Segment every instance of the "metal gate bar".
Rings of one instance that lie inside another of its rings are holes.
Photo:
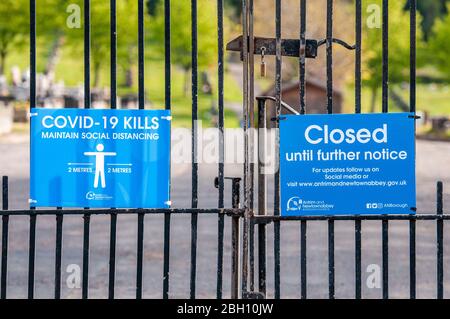
[[[63,219],[63,215],[61,211],[56,215],[56,231],[55,254],[55,288],[54,295],[55,299],[61,299],[61,277],[62,255],[62,239]]]
[[[197,7],[197,0],[191,0],[191,29],[192,37],[191,41],[192,49],[192,77],[191,81],[192,83],[192,204],[192,208],[198,208],[198,134],[197,130],[198,110],[198,52]],[[191,258],[190,291],[190,298],[195,300],[196,292],[196,272],[197,250],[198,218],[198,216],[195,212],[191,217]]]
[[[328,114],[333,114],[333,0],[327,0],[327,11],[326,44],[326,57],[327,89],[327,110]],[[328,223],[328,264],[329,282],[329,299],[335,299],[335,261],[334,254],[335,250],[334,243],[335,245],[334,232],[334,220],[329,218]]]
[[[116,0],[110,0],[110,83],[110,109],[117,109],[117,23]],[[110,217],[110,245],[109,268],[109,274],[108,297],[110,299],[114,299],[115,291],[115,267],[116,249],[117,219],[117,215],[113,212]]]
[[[246,207],[250,210],[250,215],[254,215],[254,194],[255,190],[254,171],[255,165],[254,160],[254,137],[255,117],[255,112],[254,108],[255,100],[255,89],[253,84],[255,80],[255,74],[254,70],[255,60],[254,55],[250,54],[248,57],[249,70],[248,97],[249,98],[247,111],[248,117],[248,137],[246,150],[248,148],[248,169],[247,176],[248,180],[247,185],[248,203]],[[248,222],[249,230],[249,269],[250,291],[254,291],[255,276],[254,271],[254,252],[254,227]],[[248,24],[249,42],[248,46],[249,52],[254,52],[255,48],[254,37],[255,39],[254,30],[254,0],[249,0],[248,11]]]
[[[145,80],[144,45],[144,5],[142,0],[138,0],[138,5],[138,99],[139,103],[138,108],[141,109],[145,107]],[[137,237],[137,250],[136,293],[136,299],[142,299],[142,288],[143,266],[144,236],[144,222],[145,214],[138,214]],[[163,288],[163,298],[165,298],[168,290],[164,282],[169,279],[163,276],[164,283]],[[166,255],[164,250],[164,271],[166,267]],[[164,247],[169,244],[166,240],[166,234],[164,240]],[[167,222],[167,218],[165,218],[165,223]]]
[[[388,39],[389,29],[389,10],[388,8],[389,0],[383,0],[382,4],[383,8],[382,31],[382,56],[383,54],[382,63],[383,72],[382,87],[382,113],[389,113],[388,97],[389,65],[389,43]],[[383,299],[389,299],[389,286],[388,282],[389,276],[389,264],[388,260],[389,256],[389,224],[388,220],[382,219],[382,255],[383,289]]]
[[[282,21],[281,10],[281,0],[276,1],[275,20],[276,54],[276,70],[275,87],[276,109],[275,116],[277,120],[281,114],[281,92],[282,70],[281,40],[281,25]],[[275,278],[275,297],[276,299],[280,298],[280,222],[274,222],[274,257],[275,266],[274,264]],[[280,216],[280,175],[279,170],[277,170],[274,177],[275,188],[274,195],[274,216]],[[275,121],[276,136],[275,141],[276,145],[278,146],[280,142],[279,129],[279,122]],[[276,158],[279,159],[279,148],[276,146]]]
[[[218,108],[219,112],[218,117],[219,141],[219,153],[218,176],[218,189],[219,193],[218,202],[218,208],[224,208],[224,165],[225,155],[224,132],[224,21],[224,5],[223,0],[217,0],[217,18],[218,40]],[[224,236],[224,216],[219,214],[218,221],[218,243],[217,266],[217,290],[216,295],[217,299],[222,299],[223,293],[223,252],[224,248],[223,244]]]
[[[90,54],[91,52],[91,4],[90,0],[85,0],[84,3],[84,103],[84,109],[91,109],[91,72]],[[88,299],[89,275],[89,261],[90,239],[90,214],[85,213],[83,217],[83,241],[82,282],[82,299]]]
[[[170,1],[165,0],[164,5],[164,17],[165,21],[164,26],[165,63],[165,106],[166,110],[171,110],[172,106],[171,95],[171,18]],[[169,280],[170,270],[170,258],[171,214],[166,212],[164,215],[164,254],[163,277],[163,299],[169,299],[169,290],[170,284]],[[142,29],[141,38],[139,42],[141,47],[140,69],[141,69],[140,75],[141,79],[139,92],[144,103],[142,103],[144,108],[145,103],[144,90],[145,92],[144,79],[144,44],[145,40],[144,35],[144,3],[140,3],[140,18],[142,21],[140,24],[140,28]]]
[[[301,298],[306,300],[307,296],[307,225],[306,221],[302,220],[300,225],[301,231],[301,241],[300,245],[301,247]]]
[[[249,47],[249,41],[243,41],[242,62],[243,60],[243,122],[244,144],[244,163],[243,172],[244,176],[243,180],[244,192],[244,208],[247,210],[243,222],[243,226],[242,269],[242,277],[241,290],[243,294],[248,291],[248,269],[249,265],[248,236],[248,217],[249,213],[247,209],[249,208],[248,197],[248,152],[248,120],[249,98],[250,83],[249,78],[249,53],[248,55]],[[249,39],[249,15],[248,0],[242,0],[242,27],[243,39]]]
[[[1,269],[1,276],[0,280],[1,284],[0,295],[0,299],[6,299],[7,283],[7,276],[8,254],[8,249],[9,227],[9,215],[2,215],[2,246]],[[2,210],[8,210],[9,203],[8,202],[8,177],[4,176],[2,178]]]
[[[417,34],[416,28],[417,20],[416,22],[417,0],[409,0],[410,10],[410,80],[410,112],[416,113],[416,32]],[[410,224],[410,298],[415,300],[416,296],[416,221],[411,219]]]
[[[37,99],[36,92],[36,0],[30,0],[30,109],[36,106],[36,100]],[[30,218],[29,247],[29,254],[28,285],[28,299],[34,299],[34,284],[35,243],[36,221],[36,217],[34,214],[30,214]],[[32,207],[31,210],[35,210]]]
[[[443,272],[444,264],[443,258],[444,250],[443,237],[444,227],[442,219],[437,219],[437,231],[436,229],[437,236],[437,299],[443,299],[444,293],[444,287],[443,285],[444,281],[444,276]],[[437,212],[438,216],[443,215],[443,186],[442,182],[438,182],[437,187]]]
[[[162,215],[168,213],[175,215],[189,215],[196,212],[201,216],[218,215],[220,214],[226,216],[242,216],[244,212],[244,208],[225,208],[221,209],[217,208],[198,210],[200,209],[184,208],[176,208],[154,209],[146,209],[137,208],[133,209],[115,209],[114,212],[118,215],[136,215],[140,214],[149,215]],[[110,215],[113,211],[110,209],[90,209],[87,213],[84,210],[72,209],[63,210],[65,216],[83,216],[86,214],[92,216],[103,216]],[[26,209],[22,210],[0,210],[0,216],[25,216],[30,215],[30,210]],[[36,216],[56,216],[59,212],[54,209],[39,209],[32,213]],[[447,221],[446,215],[443,215],[443,219]]]
[[[362,79],[361,65],[362,55],[362,5],[361,0],[355,0],[355,12],[356,16],[355,23],[356,49],[355,47],[355,114],[361,113],[361,101]],[[362,295],[361,288],[361,270],[362,266],[361,257],[362,241],[361,243],[362,225],[360,220],[356,220],[355,223],[355,298],[360,300]]]
[[[300,238],[301,254],[300,258],[301,268],[300,272],[301,280],[301,298],[306,300],[307,296],[307,257],[306,252],[307,229],[307,225],[305,221],[301,221],[300,232],[301,240]],[[302,115],[306,114],[306,50],[304,50],[300,57],[299,66],[300,70],[299,75],[300,89],[299,87],[300,95],[300,112]],[[306,46],[307,14],[306,15],[307,9],[306,0],[302,0],[300,4],[300,38],[302,46]]]

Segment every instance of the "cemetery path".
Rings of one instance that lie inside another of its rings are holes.
[[[417,141],[417,180],[418,208],[420,213],[431,213],[435,211],[435,186],[437,179],[445,182],[445,198],[447,211],[450,203],[450,171],[447,166],[450,161],[450,143]],[[0,138],[0,175],[10,175],[10,209],[26,208],[29,188],[29,163],[28,138],[24,134]],[[189,296],[190,248],[190,216],[172,216],[171,245],[170,297],[185,298]],[[120,216],[118,225],[116,291],[116,298],[133,298],[135,291],[137,218],[133,216]],[[213,298],[215,294],[217,246],[217,216],[199,216],[198,250],[197,297]],[[162,296],[163,250],[163,216],[148,216],[145,221],[144,286],[143,294],[145,298],[158,298]],[[15,217],[10,219],[10,236],[8,278],[8,297],[25,298],[27,289],[28,217]],[[327,242],[326,222],[310,222],[308,226],[308,298],[328,298]],[[91,218],[90,298],[107,298],[109,242],[109,219],[106,215]],[[37,227],[36,274],[36,298],[51,298],[53,293],[55,222],[55,217],[39,217]],[[407,297],[409,293],[409,251],[408,222],[390,222],[390,297]],[[417,222],[417,289],[419,298],[435,297],[436,259],[436,226],[434,222]],[[281,272],[282,298],[298,298],[300,289],[299,223],[294,222],[281,224]],[[336,222],[336,296],[352,298],[354,294],[354,226],[352,222]],[[62,296],[66,298],[80,298],[82,289],[69,289],[66,283],[69,274],[65,271],[67,266],[73,264],[81,266],[83,225],[81,217],[66,216],[64,223]],[[363,298],[380,298],[382,289],[369,289],[365,283],[368,276],[366,269],[369,264],[381,265],[381,222],[363,222]],[[190,164],[173,165],[172,191],[174,207],[189,207],[191,200]],[[201,164],[199,172],[199,207],[217,207],[217,191],[212,184],[217,172],[217,165]],[[224,297],[229,297],[230,281],[230,222],[228,219],[225,232]],[[269,297],[273,296],[273,248],[272,225],[268,225],[268,285]],[[240,176],[242,171],[241,165],[226,165],[226,176]],[[450,263],[450,245],[444,245],[445,264]],[[226,207],[230,206],[230,185],[226,186]],[[445,292],[450,294],[450,282],[445,283]],[[445,242],[449,242],[450,232],[445,232]],[[445,279],[449,276],[450,268],[446,267]],[[269,178],[269,194],[273,191]],[[270,195],[269,208],[273,201]]]

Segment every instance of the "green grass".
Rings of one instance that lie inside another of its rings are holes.
[[[21,134],[29,132],[29,124],[27,123],[14,123],[13,126],[12,132],[15,133]]]
[[[434,116],[439,115],[450,115],[450,86],[448,85],[422,84],[417,86],[417,110],[422,111],[426,111],[430,115]],[[401,90],[401,94],[404,99],[408,99],[408,92],[402,91]]]
[[[164,57],[157,54],[157,50],[149,44],[146,48],[145,75],[145,87],[147,99],[151,102],[153,108],[164,108],[165,102]],[[172,99],[173,125],[177,127],[191,127],[192,102],[190,82],[187,94],[184,93],[185,72],[173,64],[171,71],[172,79]],[[82,55],[77,56],[69,49],[63,48],[56,70],[56,81],[64,81],[66,86],[73,86],[82,85],[84,76]],[[201,92],[201,83],[199,83],[198,108],[199,119],[203,120],[203,127],[211,126],[211,116],[210,111],[212,107],[217,108],[217,66],[212,66],[208,71],[213,88],[213,95],[206,95]],[[242,90],[229,73],[224,74],[224,95],[225,103],[230,102],[238,103],[242,101]],[[20,52],[12,54],[8,57],[6,70],[10,70],[12,66],[19,66],[22,71],[29,67],[28,61],[27,48],[23,48]],[[118,95],[133,93],[137,95],[137,64],[135,70],[135,82],[133,88],[126,88],[123,85],[126,72],[118,65]],[[103,65],[100,77],[101,87],[108,87],[110,82],[109,71],[109,56]],[[228,111],[225,106],[225,127],[239,127],[239,120],[234,112]],[[39,45],[37,64],[38,72],[43,72],[45,65],[45,51]],[[91,77],[95,76],[91,72]]]
[[[446,141],[450,141],[450,131],[448,130],[443,132],[443,131],[434,131],[431,124],[427,124],[417,129],[417,135],[438,140]]]
[[[450,115],[450,85],[434,84],[419,84],[417,87],[417,111],[423,111],[432,116],[445,115]],[[345,91],[345,96],[343,109],[345,113],[350,113],[354,112],[355,105],[354,98],[354,90],[353,86],[348,86]],[[370,89],[366,88],[363,88],[362,95],[362,112],[369,112],[371,103],[372,95]],[[405,102],[409,104],[409,89],[404,89],[396,85],[396,92],[401,95]],[[376,101],[376,112],[381,112],[381,90],[379,90]],[[401,111],[391,99],[389,99],[389,107],[392,112],[399,112]]]

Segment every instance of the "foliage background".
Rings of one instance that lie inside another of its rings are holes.
[[[37,0],[38,50],[38,71],[42,73],[54,73],[55,81],[63,81],[68,86],[82,85],[83,79],[83,23],[83,0]],[[450,35],[449,0],[418,1],[418,109],[437,115],[450,114],[450,90],[448,84],[450,80],[450,43],[447,39]],[[190,1],[171,0],[173,103],[179,126],[190,126],[191,98],[190,93],[191,51],[191,22]],[[17,66],[24,70],[28,69],[29,21],[28,0],[1,0],[0,6],[0,72],[10,81],[10,67]],[[164,102],[164,29],[163,0],[148,0],[145,24],[146,93],[150,107],[161,107]],[[208,75],[212,88],[212,94],[199,93],[200,116],[209,120],[217,101],[217,1],[198,0],[199,73]],[[390,1],[389,42],[390,49],[389,62],[391,91],[408,103],[409,59],[409,0]],[[137,94],[137,0],[117,0],[118,10],[118,61],[119,95]],[[374,13],[367,10],[370,5],[381,6],[381,0],[363,0],[363,110],[367,112],[381,110],[380,88],[381,80],[381,28],[369,28],[368,23]],[[92,0],[92,86],[102,88],[109,87],[110,48],[109,27],[109,0]],[[334,51],[334,85],[345,93],[345,110],[350,113],[354,107],[354,54],[336,45]],[[342,39],[348,43],[354,43],[354,0],[334,0],[334,37]],[[326,32],[326,0],[307,1],[307,38],[324,39]],[[275,37],[274,0],[257,0],[255,4],[255,35]],[[226,53],[225,98],[227,105],[240,106],[242,99],[241,84],[231,66],[239,64],[239,55]],[[298,0],[283,0],[283,37],[299,38],[300,9]],[[241,0],[225,0],[225,42],[230,41],[240,33]],[[308,77],[313,77],[325,82],[325,45],[319,49],[319,58],[307,61]],[[283,81],[288,82],[298,80],[298,59],[284,58],[283,63]],[[81,28],[68,28],[66,23],[70,13],[66,8],[71,4],[77,4],[81,9]],[[268,77],[264,79],[257,78],[257,85],[263,90],[274,84],[274,57],[268,57]],[[239,126],[237,115],[227,106],[227,126]],[[392,109],[400,109],[396,102],[391,100]]]

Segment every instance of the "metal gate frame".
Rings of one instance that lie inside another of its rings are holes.
[[[246,214],[244,220],[244,246],[250,246],[243,251],[244,262],[242,266],[243,278],[242,290],[244,298],[265,298],[267,294],[266,277],[266,233],[268,224],[274,224],[274,299],[281,298],[280,270],[280,224],[290,222],[300,222],[301,278],[301,299],[307,299],[307,225],[309,221],[328,221],[328,273],[329,299],[335,299],[335,244],[334,231],[335,221],[354,221],[355,251],[355,299],[362,299],[362,270],[361,257],[362,243],[361,238],[362,222],[366,220],[380,221],[382,225],[382,299],[389,299],[389,221],[395,220],[409,221],[410,281],[410,299],[416,299],[416,221],[431,220],[436,222],[437,268],[436,286],[438,299],[444,298],[444,276],[443,243],[444,220],[450,220],[450,215],[444,214],[443,193],[443,182],[437,182],[436,213],[407,216],[402,215],[317,217],[304,216],[300,217],[280,217],[280,179],[279,170],[275,174],[273,215],[267,215],[267,181],[262,169],[265,162],[260,154],[266,154],[264,150],[258,152],[258,209],[254,210],[253,194],[254,172],[254,164],[247,162],[244,173],[248,178],[244,181]],[[278,120],[283,109],[291,113],[302,115],[307,113],[306,96],[306,58],[315,57],[318,47],[326,44],[327,114],[333,114],[333,45],[337,44],[355,52],[355,113],[361,113],[361,96],[362,82],[361,78],[362,34],[362,0],[355,0],[356,21],[355,26],[356,44],[351,46],[342,40],[333,37],[333,22],[334,0],[327,0],[326,39],[316,41],[306,39],[306,0],[300,0],[300,17],[299,44],[281,38],[282,0],[274,0],[276,5],[275,18],[275,38],[265,43],[254,35],[253,26],[254,21],[253,0],[243,0],[243,37],[242,46],[244,70],[244,117],[247,129],[254,127],[254,54],[261,54],[263,45],[267,45],[266,54],[276,55],[275,97],[266,96],[256,97],[258,104],[258,137],[259,147],[265,147],[265,134],[267,117],[266,100],[275,101],[276,115],[273,120],[276,129],[280,128]],[[294,110],[282,101],[281,91],[282,55],[296,56],[299,58],[300,110]],[[389,14],[389,0],[382,0],[382,113],[389,113],[389,55],[388,30]],[[410,24],[410,112],[416,114],[416,22],[417,0],[409,0]],[[279,159],[279,133],[277,129],[275,148]],[[249,156],[253,155],[253,145],[247,144]],[[251,130],[246,136],[247,140],[253,141]],[[257,253],[258,266],[255,271],[255,249]],[[255,274],[256,272],[259,286],[255,287]],[[257,241],[255,241],[255,230],[257,226]]]
[[[219,159],[217,183],[218,193],[218,209],[198,209],[198,156],[196,122],[198,118],[198,63],[197,0],[191,0],[192,60],[192,171],[192,203],[190,209],[143,209],[65,210],[61,208],[46,210],[8,210],[8,178],[3,176],[2,235],[2,247],[0,288],[0,298],[5,299],[7,295],[8,237],[10,217],[21,215],[29,216],[28,299],[34,299],[35,252],[36,248],[36,224],[38,216],[51,215],[56,217],[55,255],[55,277],[54,298],[61,298],[61,276],[62,242],[64,215],[83,216],[84,232],[83,236],[82,299],[89,298],[89,269],[90,223],[92,215],[110,215],[109,298],[115,298],[115,274],[117,217],[122,214],[138,215],[136,279],[136,299],[142,298],[142,280],[144,240],[144,220],[146,215],[164,214],[164,235],[163,298],[169,298],[171,218],[174,214],[189,214],[191,220],[190,298],[196,298],[198,216],[205,214],[218,216],[217,298],[222,298],[224,233],[225,216],[231,216],[232,226],[232,298],[262,298],[266,296],[266,227],[272,222],[274,226],[275,284],[275,298],[281,298],[280,271],[280,223],[300,221],[301,239],[301,297],[307,298],[306,249],[308,221],[323,220],[328,221],[329,298],[335,298],[334,225],[335,220],[355,221],[355,298],[361,298],[361,226],[363,220],[377,220],[382,222],[383,298],[389,298],[389,220],[409,220],[410,238],[410,298],[416,298],[416,220],[435,220],[437,229],[437,297],[443,299],[443,220],[450,220],[450,215],[443,215],[443,184],[438,182],[437,214],[409,216],[351,216],[329,217],[280,217],[280,175],[275,173],[274,215],[267,215],[266,176],[260,171],[262,160],[258,164],[258,211],[254,209],[255,165],[252,160],[254,153],[253,137],[255,124],[254,54],[261,51],[261,43],[253,32],[253,0],[242,0],[243,24],[243,35],[240,48],[243,60],[244,90],[243,110],[244,114],[245,161],[243,169],[244,199],[242,209],[240,205],[239,178],[233,178],[233,208],[224,208],[224,134],[219,135]],[[281,37],[281,0],[274,0],[276,4],[275,21],[276,28],[273,52],[266,53],[276,55],[275,97],[258,97],[259,128],[265,129],[266,108],[264,103],[269,99],[275,100],[277,118],[285,106],[281,98],[281,75],[282,57],[287,47],[299,57],[301,115],[306,113],[305,93],[306,71],[306,57],[313,57],[320,45],[326,45],[327,67],[327,113],[333,113],[333,44],[339,44],[356,52],[355,72],[355,113],[361,113],[361,58],[362,28],[361,0],[355,0],[356,18],[356,44],[351,46],[339,39],[333,38],[333,0],[327,0],[327,34],[325,40],[311,41],[306,39],[306,0],[300,0],[300,40],[297,44],[283,41]],[[220,132],[224,133],[224,65],[223,0],[217,0],[218,64],[219,93],[218,97],[219,119],[218,127]],[[90,45],[91,41],[90,0],[84,0],[84,108],[91,108],[90,67]],[[144,0],[138,0],[138,25],[139,107],[143,109],[145,104],[144,21],[145,9]],[[30,108],[37,107],[36,81],[36,0],[30,0]],[[117,67],[116,0],[110,0],[111,72],[111,109],[117,108]],[[164,0],[165,16],[165,108],[171,110],[171,41],[170,0]],[[410,0],[411,46],[410,87],[410,111],[416,113],[416,0]],[[388,23],[389,19],[388,0],[383,0],[383,78],[382,82],[383,112],[389,112],[388,101]],[[255,248],[258,253],[258,288],[255,288]],[[242,222],[242,254],[240,248],[240,219]],[[258,229],[258,240],[255,242],[255,225]],[[279,153],[279,135],[275,147]]]

